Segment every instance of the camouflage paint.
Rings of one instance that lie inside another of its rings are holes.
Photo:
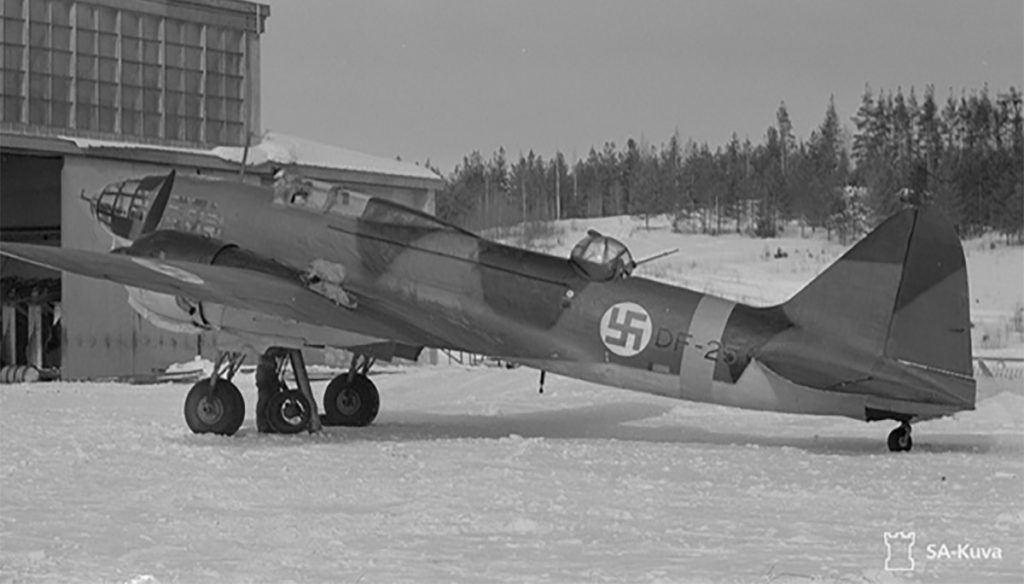
[[[974,385],[970,375],[970,343],[966,320],[966,278],[960,244],[945,222],[929,212],[905,210],[886,221],[787,303],[761,309],[641,278],[592,281],[569,260],[502,245],[441,222],[432,216],[373,198],[360,218],[275,202],[269,188],[188,177],[167,177],[156,192],[152,176],[148,181],[146,218],[136,214],[117,223],[116,231],[140,236],[125,253],[190,268],[201,278],[213,279],[220,296],[182,279],[158,289],[202,299],[208,325],[242,337],[352,347],[420,345],[465,350],[517,361],[545,370],[635,390],[686,399],[750,408],[871,418],[907,419],[934,416],[974,407]],[[357,309],[346,308],[310,290],[303,276],[317,260],[345,266],[344,290],[357,299]],[[137,267],[107,262],[106,270],[132,285],[148,279]],[[179,302],[183,322],[195,322],[187,302]],[[249,287],[220,277],[228,272],[245,281],[255,274]],[[60,266],[96,276],[102,260],[92,268]]]

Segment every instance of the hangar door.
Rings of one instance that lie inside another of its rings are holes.
[[[4,257],[0,261],[0,296],[3,308],[3,338],[0,365],[32,364],[38,367],[59,368],[61,363],[61,325],[60,321],[61,273]],[[63,158],[2,151],[0,155],[0,242],[22,242],[60,246],[61,238],[61,179]]]

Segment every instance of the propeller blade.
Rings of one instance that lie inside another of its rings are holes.
[[[146,216],[141,231],[140,235],[144,235],[155,231],[160,222],[168,204],[169,198],[173,185],[176,172],[173,168],[163,180],[159,191],[154,199]]]

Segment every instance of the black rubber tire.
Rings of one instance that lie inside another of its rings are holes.
[[[357,374],[353,377],[351,385],[348,381],[348,374],[343,374],[334,378],[326,388],[324,396],[324,424],[332,426],[341,426],[362,427],[371,424],[378,414],[380,407],[380,397],[377,388],[365,375]]]
[[[184,413],[187,425],[196,434],[211,433],[231,436],[236,433],[243,423],[245,414],[245,405],[243,396],[234,384],[224,379],[217,379],[214,388],[210,389],[210,379],[206,378],[194,384],[187,395],[184,406]]]
[[[290,390],[277,393],[270,397],[266,410],[267,421],[272,431],[284,434],[294,434],[308,429],[311,413],[311,408],[307,399],[298,390]]]
[[[913,444],[910,429],[902,426],[893,430],[888,437],[888,447],[891,452],[903,452],[911,450]]]

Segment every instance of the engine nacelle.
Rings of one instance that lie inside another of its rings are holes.
[[[156,231],[134,241],[130,246],[118,249],[113,252],[132,256],[166,260],[174,260],[205,264],[212,264],[220,252],[233,245],[216,239],[193,234],[171,231]]]
[[[159,293],[144,289],[126,286],[129,295],[128,302],[131,307],[153,325],[165,330],[186,334],[197,334],[209,330],[210,326],[205,317],[202,304],[182,297]]]
[[[309,347],[348,347],[378,344],[387,340],[333,328],[305,323],[230,306],[201,302],[191,299],[127,286],[131,306],[145,318],[159,328],[189,335],[216,330],[219,344],[229,343],[261,352],[270,346]],[[313,266],[309,275],[261,255],[241,249],[236,245],[205,236],[171,231],[157,231],[138,239],[128,247],[116,249],[114,253],[165,261],[179,261],[223,266],[261,272],[299,283],[336,301],[340,305],[347,305],[336,298],[344,293],[339,281],[344,277],[338,273],[341,267],[327,264]]]
[[[157,231],[136,240],[128,247],[118,249],[113,252],[137,257],[179,261],[233,267],[266,273],[283,278],[301,281],[301,272],[287,267],[272,259],[241,249],[236,245],[205,236],[172,231]],[[193,334],[210,330],[212,323],[208,320],[202,302],[141,289],[128,287],[130,304],[138,312],[157,327],[175,332]]]

